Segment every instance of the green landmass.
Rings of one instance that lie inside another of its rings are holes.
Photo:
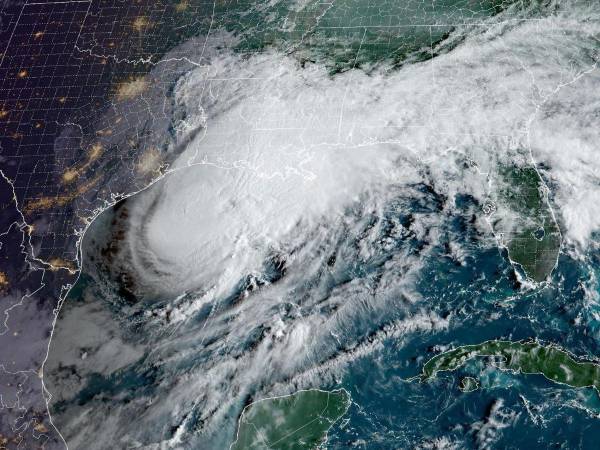
[[[284,0],[272,2],[257,2],[253,0],[217,3],[215,14],[218,24],[234,34],[238,40],[236,50],[245,53],[261,51],[268,47],[275,47],[304,61],[315,61],[324,63],[333,73],[356,67],[364,67],[384,62],[399,66],[405,63],[429,59],[453,46],[461,38],[449,39],[453,35],[481,23],[485,19],[501,13],[512,7],[515,12],[525,9],[532,10],[539,0],[433,0],[426,2],[419,0],[406,0],[402,1],[378,0],[367,2],[360,0],[342,0],[334,2],[323,2],[319,0]]]
[[[499,184],[497,209],[494,213],[492,225],[495,233],[500,236],[507,249],[510,260],[521,266],[526,276],[537,282],[544,281],[551,273],[556,263],[561,244],[561,234],[549,204],[545,185],[538,172],[534,167],[504,167],[500,169],[498,184]]]
[[[272,47],[294,56],[303,63],[313,61],[324,64],[333,73],[356,67],[368,67],[382,62],[397,67],[406,63],[429,59],[452,48],[463,40],[469,29],[478,28],[485,19],[505,12],[513,17],[528,9],[529,15],[544,11],[542,0],[407,0],[401,2],[386,0],[341,0],[334,2],[324,2],[320,0],[277,0],[270,2],[251,0],[223,0],[214,3],[203,0],[169,0],[157,2],[156,8],[136,17],[124,16],[118,26],[126,38],[106,42],[99,36],[82,37],[82,47],[92,49],[94,54],[113,55],[115,61],[134,61],[134,68],[127,71],[129,75],[147,73],[166,53],[190,38],[209,36],[215,46],[233,46],[232,50],[249,55]],[[224,29],[234,37],[231,41],[222,36]]]
[[[466,376],[468,377],[463,377],[460,383],[459,388],[462,392],[471,392],[477,390],[479,387],[479,383],[475,378]]]
[[[405,0],[401,2],[386,0],[363,1],[359,0],[342,0],[334,2],[324,2],[320,0],[277,0],[269,2],[254,0],[223,0],[216,2],[201,0],[158,0],[154,8],[147,10],[132,7],[115,20],[113,33],[114,39],[106,39],[104,31],[82,34],[79,45],[83,51],[97,56],[112,68],[106,80],[115,85],[148,73],[165,55],[190,38],[208,36],[212,46],[223,48],[228,47],[242,54],[251,54],[273,48],[297,58],[301,63],[318,62],[325,65],[333,73],[356,67],[367,68],[384,62],[396,68],[408,62],[427,60],[454,47],[474,28],[483,30],[481,21],[505,12],[510,17],[528,16],[548,13],[543,0]],[[127,70],[123,71],[122,64],[127,64]],[[223,30],[232,38],[224,37]]]
[[[420,379],[426,381],[436,377],[439,372],[456,370],[475,358],[486,357],[493,358],[493,365],[499,369],[526,374],[541,374],[551,381],[564,384],[576,388],[592,387],[600,392],[600,364],[589,361],[577,361],[565,351],[553,345],[543,345],[537,342],[511,341],[499,341],[493,340],[478,344],[461,346],[433,357],[424,365]],[[468,388],[474,387],[472,381],[463,381],[463,385]]]
[[[261,400],[247,406],[242,413],[239,423],[236,441],[231,445],[231,450],[254,449],[268,449],[303,450],[314,449],[325,440],[327,432],[336,421],[346,413],[350,403],[350,395],[344,390],[329,391],[313,390],[307,390],[298,392],[288,396]]]

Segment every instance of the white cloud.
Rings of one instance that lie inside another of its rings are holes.
[[[600,224],[591,205],[600,196],[597,179],[599,159],[593,156],[597,130],[588,123],[600,82],[595,73],[579,78],[581,73],[592,68],[589,35],[600,31],[600,21],[577,21],[570,17],[558,16],[515,25],[491,27],[448,54],[392,73],[349,71],[331,78],[323,68],[314,65],[301,69],[293,59],[273,52],[244,58],[230,54],[213,59],[209,66],[193,70],[179,82],[176,93],[179,107],[187,113],[183,135],[192,127],[206,126],[175,164],[177,172],[131,201],[121,265],[133,271],[140,289],[164,299],[194,291],[173,301],[171,316],[176,325],[164,325],[164,310],[146,325],[159,341],[149,360],[163,377],[151,405],[123,404],[110,413],[124,424],[134,417],[142,424],[177,424],[176,439],[164,446],[177,448],[179,439],[201,420],[205,430],[215,430],[235,412],[248,392],[267,391],[280,381],[312,382],[342,363],[375,349],[385,337],[449,327],[448,319],[424,312],[397,322],[389,315],[419,301],[412,289],[412,279],[422,263],[418,255],[399,253],[385,263],[384,275],[371,285],[368,277],[337,284],[328,291],[327,277],[341,277],[350,267],[324,269],[329,250],[336,249],[340,265],[377,256],[377,225],[364,227],[371,214],[380,218],[391,198],[419,196],[410,185],[423,180],[448,197],[465,192],[483,201],[491,188],[487,176],[499,162],[526,162],[530,145],[536,159],[548,164],[558,211],[564,217],[568,238],[583,243]],[[282,281],[253,294],[250,300],[227,305],[223,300],[246,275],[260,276],[266,259],[273,254],[287,257],[288,273]],[[439,217],[425,213],[417,219],[412,231],[424,239],[436,240]],[[491,419],[502,418],[501,404],[480,431],[481,445],[487,445],[491,433],[503,427]],[[391,324],[367,343],[359,341],[377,326]],[[96,416],[105,414],[107,406],[97,405]],[[68,430],[81,435],[86,431],[79,426]],[[460,248],[450,249],[460,259]],[[577,210],[583,205],[590,213]]]

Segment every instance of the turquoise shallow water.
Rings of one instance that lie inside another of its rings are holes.
[[[435,346],[472,344],[499,338],[514,339],[535,338],[560,345],[577,355],[595,358],[597,354],[597,305],[590,304],[590,293],[598,290],[593,274],[599,255],[591,251],[582,262],[563,255],[547,286],[523,292],[495,249],[478,248],[473,240],[464,266],[458,266],[443,256],[444,248],[440,247],[429,256],[417,288],[429,306],[442,316],[452,314],[451,326],[442,332],[407,334],[398,339],[388,339],[374,354],[350,364],[342,385],[351,392],[354,402],[346,422],[331,433],[330,448],[412,448],[418,444],[451,443],[459,448],[594,448],[600,436],[598,421],[600,403],[597,392],[591,388],[577,390],[554,384],[540,375],[522,375],[501,372],[480,361],[455,372],[438,375],[438,379],[425,383],[404,381],[418,374],[424,362],[435,354]],[[472,237],[463,217],[449,220],[448,239],[469,242]],[[464,394],[458,389],[460,378],[471,375],[480,381],[481,389]]]
[[[399,180],[383,189],[366,189],[336,215],[300,222],[276,242],[260,242],[269,252],[217,296],[211,290],[230,267],[221,260],[195,262],[217,278],[163,291],[150,284],[169,279],[178,261],[143,256],[152,243],[145,240],[144,222],[159,210],[167,189],[164,182],[106,211],[90,227],[83,242],[84,271],[60,312],[45,373],[54,421],[74,448],[104,448],[116,442],[123,447],[214,449],[229,447],[243,406],[261,398],[307,388],[346,388],[354,401],[347,414],[329,431],[329,448],[593,448],[600,437],[598,393],[590,389],[577,390],[554,384],[540,376],[499,372],[484,360],[473,361],[454,373],[443,373],[429,383],[414,381],[427,360],[442,350],[492,339],[536,339],[558,345],[579,357],[596,358],[599,337],[597,273],[600,267],[596,238],[581,256],[575,248],[565,247],[548,283],[528,287],[521,283],[505,252],[484,226],[483,204],[457,182],[459,193],[452,192],[423,165],[419,167],[420,182]],[[342,9],[353,1],[300,18],[315,27],[295,56],[311,58],[333,70],[382,61],[392,73],[411,51],[417,62],[434,56],[433,45],[454,25],[430,27],[425,34],[403,26],[420,20],[479,19],[492,3],[472,2],[433,3],[447,9],[411,11],[421,2],[408,2],[409,10],[398,10],[399,5],[383,2],[379,9],[367,5],[357,18]],[[286,39],[298,39],[294,32],[264,34],[262,27],[249,28],[234,51],[289,50]],[[394,39],[409,40],[408,50],[391,62],[385,46],[372,42],[380,38],[399,49]],[[384,23],[374,22],[375,31],[366,31],[372,16],[384,20],[383,10],[399,31],[388,37]],[[160,237],[182,234],[167,209]],[[467,394],[459,390],[460,379],[466,375],[479,380],[480,388]],[[227,202],[227,210],[239,207],[238,191],[224,191]],[[262,24],[264,11],[252,10],[247,19]],[[346,35],[336,27],[348,22],[359,28]],[[457,162],[457,178],[473,176]],[[287,105],[284,91],[280,107],[294,109],[298,104]],[[289,4],[277,4],[275,9],[289,13]],[[485,104],[487,88],[477,92]],[[282,17],[274,15],[271,31]],[[204,257],[204,248],[190,250]],[[292,99],[303,98],[299,87]],[[335,78],[327,78],[327,86],[335,85]],[[143,223],[138,229],[130,224],[136,220]],[[240,97],[248,94],[238,85]]]
[[[563,256],[553,277],[556,284],[524,295],[509,289],[499,293],[490,293],[486,287],[472,283],[473,273],[462,269],[449,278],[464,289],[468,300],[442,284],[428,285],[423,289],[428,300],[440,311],[460,311],[453,319],[453,326],[448,331],[418,336],[407,335],[400,341],[388,340],[380,351],[351,365],[343,384],[352,394],[355,405],[350,410],[348,423],[331,435],[331,448],[345,448],[350,445],[360,448],[412,448],[415,444],[445,438],[460,448],[483,448],[483,424],[499,421],[502,425],[488,428],[489,447],[498,448],[594,448],[599,437],[598,415],[600,404],[597,392],[591,388],[577,390],[554,384],[540,375],[523,375],[500,372],[481,361],[454,372],[441,374],[435,381],[424,383],[402,381],[417,375],[425,359],[431,357],[434,346],[448,344],[455,346],[480,342],[501,337],[514,339],[537,338],[563,346],[578,355],[593,357],[597,354],[596,320],[588,318],[575,325],[582,311],[590,311],[582,287],[589,282],[589,266]],[[464,393],[458,389],[460,378],[471,375],[480,381],[482,387],[474,392]],[[492,253],[471,254],[474,263],[483,268],[496,258]],[[443,270],[439,261],[432,261],[431,265],[436,271]],[[499,305],[509,292],[513,297],[508,304]],[[376,446],[371,446],[373,436],[379,437]],[[493,411],[495,405],[500,405],[502,414]],[[590,261],[598,258],[590,255]]]
[[[541,376],[502,373],[479,359],[456,372],[439,374],[432,382],[409,381],[419,373],[424,363],[441,349],[493,339],[537,339],[559,345],[578,356],[594,357],[597,347],[596,306],[590,303],[590,292],[598,289],[590,271],[598,265],[599,254],[592,250],[580,261],[563,254],[549,284],[528,290],[520,285],[505,254],[475,228],[472,216],[479,210],[474,198],[458,196],[451,214],[443,212],[447,199],[425,185],[416,185],[411,194],[390,200],[384,217],[379,217],[379,234],[370,237],[374,251],[368,259],[357,258],[352,245],[370,225],[367,217],[361,217],[357,235],[343,237],[329,248],[338,256],[327,260],[335,275],[324,280],[321,275],[308,273],[293,289],[298,297],[320,295],[325,300],[338,286],[357,281],[375,286],[393,270],[387,262],[400,255],[416,255],[422,264],[411,292],[404,297],[391,290],[377,295],[391,297],[382,311],[356,315],[344,325],[345,335],[338,341],[337,348],[326,350],[321,365],[334,375],[323,383],[311,382],[312,387],[347,389],[354,401],[347,414],[329,432],[328,448],[438,448],[445,443],[461,448],[591,448],[599,436],[600,401],[594,389],[577,390],[551,383]],[[197,338],[210,324],[211,306],[199,310],[180,330],[153,320],[157,308],[120,295],[90,261],[108,225],[109,214],[90,231],[87,249],[89,267],[66,301],[73,307],[99,308],[120,325],[118,349],[125,344],[142,345],[143,352],[135,360],[107,376],[96,365],[106,363],[95,353],[68,369],[83,376],[79,389],[53,404],[55,419],[68,421],[69,410],[107,405],[114,411],[135,411],[145,417],[139,398],[168,402],[169,383],[191,377],[233,356],[253,355],[265,332],[259,328],[249,329],[243,340],[234,344],[229,355],[211,350],[214,341]],[[262,395],[257,392],[286,381],[275,376],[251,387],[242,401],[225,416],[222,430],[201,433],[202,439],[189,448],[220,448],[232,439],[237,418],[243,404]],[[410,230],[433,214],[443,218],[437,226],[442,237],[436,242]],[[398,323],[415,321],[424,312],[447,324],[442,327],[398,328]],[[285,281],[288,274],[276,260],[266,263],[263,278],[275,284]],[[65,357],[60,347],[61,336],[82,334],[81,329],[64,321],[57,326],[57,346],[50,358]],[[191,409],[185,426],[188,433],[202,426],[203,405]],[[468,375],[477,379],[482,386],[474,392],[462,393],[458,388],[461,377]],[[68,378],[64,369],[50,374],[50,383],[62,384]],[[226,304],[251,289],[246,281],[241,283]],[[407,232],[401,235],[392,233],[391,221],[403,223]],[[448,251],[450,243],[459,243],[461,258]],[[166,437],[173,432],[163,426],[161,436]],[[225,339],[219,332],[210,339]],[[203,395],[191,387],[190,395]]]

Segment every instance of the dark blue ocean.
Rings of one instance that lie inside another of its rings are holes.
[[[424,363],[441,348],[480,343],[492,339],[534,339],[558,345],[580,357],[597,360],[600,317],[600,309],[596,301],[599,292],[597,280],[600,263],[597,241],[586,254],[576,259],[569,256],[573,249],[564,249],[548,283],[532,288],[522,287],[511,268],[505,251],[483,245],[469,225],[467,216],[455,216],[446,222],[447,241],[458,240],[469,250],[464,263],[459,264],[447,257],[443,241],[428,257],[416,288],[427,305],[441,316],[452,316],[450,328],[439,332],[409,333],[402,337],[387,340],[381,349],[350,364],[341,385],[351,393],[354,402],[345,420],[336,425],[330,434],[329,448],[350,448],[386,449],[419,448],[595,449],[600,447],[600,399],[594,388],[574,389],[553,383],[540,375],[525,375],[504,372],[479,359],[454,372],[441,372],[435,380],[423,383],[410,379],[418,375]],[[464,375],[476,378],[482,387],[473,392],[460,392],[459,381]]]

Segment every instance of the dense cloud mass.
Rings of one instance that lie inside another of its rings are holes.
[[[300,68],[294,59],[274,53],[247,58],[232,56],[217,57],[211,65],[190,72],[178,83],[176,96],[190,130],[206,121],[206,131],[199,134],[179,160],[178,168],[194,165],[136,200],[129,236],[144,242],[131,244],[133,263],[142,265],[137,272],[148,284],[171,291],[213,284],[218,296],[243,274],[256,269],[268,252],[282,247],[295,226],[311,229],[318,223],[336,218],[362,194],[386,190],[390,186],[433,180],[449,197],[458,192],[471,194],[482,201],[489,195],[489,175],[499,163],[512,164],[533,160],[549,169],[546,176],[556,184],[556,198],[568,238],[582,244],[598,226],[596,215],[580,213],[593,210],[593,198],[596,194],[598,169],[593,160],[595,131],[589,126],[598,102],[586,98],[600,80],[595,72],[595,29],[580,26],[581,18],[568,16],[514,25],[491,27],[448,55],[395,72],[352,70],[332,77],[318,65]],[[476,164],[477,173],[463,173],[462,165],[466,159]],[[158,265],[164,276],[146,269]]]
[[[567,251],[584,253],[592,233],[600,227],[600,216],[592,212],[600,194],[599,159],[593,154],[598,141],[598,98],[590,95],[600,89],[596,55],[600,25],[598,12],[575,5],[555,15],[522,21],[490,20],[452,51],[431,60],[392,71],[380,66],[371,70],[353,69],[333,76],[318,64],[304,64],[274,50],[252,56],[215,52],[208,64],[192,69],[178,80],[174,93],[178,109],[177,139],[190,141],[168,176],[100,221],[111,232],[90,231],[87,263],[106,297],[114,299],[115,283],[128,292],[130,303],[111,300],[106,310],[83,302],[66,309],[63,328],[89,328],[75,344],[58,330],[53,345],[72,358],[63,364],[77,366],[77,376],[66,376],[50,360],[46,371],[59,382],[50,391],[69,408],[54,415],[72,448],[104,448],[114,439],[144,448],[222,448],[231,438],[237,415],[249,396],[284,392],[341,377],[346,363],[372,351],[392,336],[449,328],[453,317],[430,308],[413,285],[431,249],[446,238],[445,226],[456,213],[458,196],[472,198],[474,225],[486,247],[496,245],[481,206],[496,193],[499,166],[534,164],[551,189],[550,200],[562,229]],[[116,401],[106,421],[107,405],[81,394],[86,375],[114,376]],[[514,417],[502,413],[500,400],[488,422],[481,424],[476,438],[487,446],[496,430]],[[117,381],[132,371],[142,379],[135,399],[125,399]],[[464,243],[452,243],[447,252],[458,265],[464,262]],[[93,273],[110,253],[111,276]],[[81,324],[82,316],[91,323],[109,323],[111,313],[115,319],[106,328]],[[107,241],[118,234],[119,246],[107,253]],[[133,419],[142,426],[137,431],[128,426]],[[98,422],[104,423],[101,435],[96,431]],[[116,275],[127,273],[126,283]],[[134,317],[134,326],[122,325]]]

